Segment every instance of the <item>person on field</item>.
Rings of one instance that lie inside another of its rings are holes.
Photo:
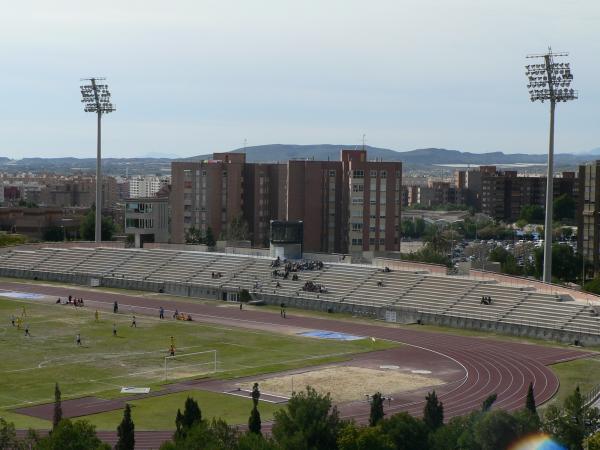
[[[96,310],[94,315],[96,323],[97,322],[99,321],[99,314],[98,310]]]
[[[29,324],[26,324],[25,327],[25,336],[31,336],[29,330]]]
[[[82,345],[81,342],[81,337],[79,332],[76,336],[76,344],[77,346],[81,346]]]
[[[174,312],[173,317],[174,319],[178,319],[179,317],[179,313],[177,307]]]
[[[117,301],[114,301],[113,307],[113,311],[115,314],[118,313],[118,305]]]
[[[113,323],[113,336],[115,337],[117,336],[117,332],[116,323]]]
[[[17,326],[15,324],[15,316],[13,315],[11,315],[11,323],[13,327]]]
[[[137,328],[136,318],[134,314],[132,317],[132,322],[130,326],[131,327],[135,327]]]
[[[159,309],[159,317],[160,319],[164,319],[164,308],[161,306]]]

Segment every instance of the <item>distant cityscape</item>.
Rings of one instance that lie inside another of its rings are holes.
[[[533,206],[544,207],[546,179],[542,174],[543,164],[522,162],[475,166],[458,164],[408,169],[402,162],[373,159],[368,147],[357,150],[338,149],[338,160],[294,159],[283,162],[247,162],[248,155],[240,152],[218,153],[206,158],[154,162],[163,166],[158,174],[140,173],[129,175],[129,166],[125,166],[125,174],[103,176],[103,215],[111,217],[120,233],[131,236],[138,248],[149,242],[180,244],[195,242],[191,236],[206,236],[208,231],[216,239],[244,240],[254,247],[268,247],[270,220],[303,221],[305,251],[346,254],[401,252],[403,220],[431,216],[427,211],[444,209],[470,211],[506,223],[513,223],[521,217],[524,209]],[[1,188],[0,228],[6,231],[22,233],[41,240],[47,228],[61,228],[65,238],[78,238],[80,223],[95,202],[95,177],[88,172],[74,174],[39,171],[11,172],[5,166],[0,176]],[[571,223],[585,232],[577,234],[586,258],[598,265],[595,249],[599,245],[595,236],[596,206],[590,192],[594,191],[597,177],[584,175],[598,167],[596,161],[560,172],[554,179],[554,199],[566,195],[576,206],[577,215]],[[237,220],[242,226],[241,231],[233,226]],[[414,213],[426,209],[420,216]]]

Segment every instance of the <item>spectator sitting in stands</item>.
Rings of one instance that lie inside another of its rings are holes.
[[[379,280],[377,283],[378,288],[379,287],[383,287],[383,281]]]

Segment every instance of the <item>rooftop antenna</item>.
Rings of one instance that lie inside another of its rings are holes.
[[[545,215],[544,239],[543,283],[551,283],[552,249],[553,188],[553,165],[554,143],[554,127],[555,107],[557,102],[567,102],[578,98],[578,92],[569,87],[573,79],[569,63],[556,63],[553,58],[568,56],[568,53],[553,53],[550,46],[545,54],[526,55],[528,59],[543,59],[542,63],[525,65],[528,82],[528,88],[531,102],[538,101],[542,103],[546,100],[550,102],[550,121],[549,146],[547,164],[546,205]]]

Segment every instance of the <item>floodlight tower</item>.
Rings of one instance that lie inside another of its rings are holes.
[[[527,58],[543,59],[543,63],[526,65],[526,75],[529,81],[528,86],[531,102],[538,101],[542,102],[546,100],[550,102],[550,121],[549,144],[547,167],[546,205],[544,248],[544,258],[543,283],[551,283],[552,253],[552,229],[553,207],[553,164],[554,142],[554,127],[555,107],[557,102],[565,102],[578,99],[578,93],[570,87],[573,76],[568,63],[558,63],[553,60],[557,57],[566,57],[569,53],[554,53],[550,48],[546,54],[528,55]]]
[[[95,242],[101,242],[101,223],[102,201],[102,187],[101,164],[101,120],[102,114],[107,114],[116,110],[109,99],[111,95],[106,84],[98,84],[98,81],[102,81],[106,78],[88,78],[81,81],[89,81],[89,84],[80,85],[82,97],[81,103],[84,103],[84,112],[92,112],[97,114],[97,151],[96,174],[96,192],[95,237]]]

